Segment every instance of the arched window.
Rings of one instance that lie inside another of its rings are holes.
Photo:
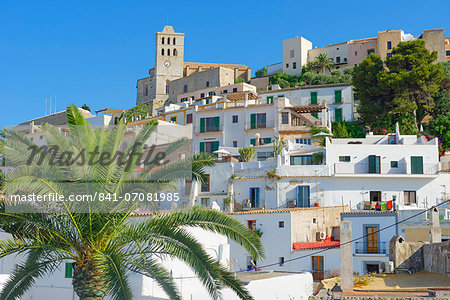
[[[161,49],[161,55],[164,56],[164,49]]]
[[[165,38],[163,36],[162,38],[162,44],[166,43],[165,42]]]
[[[170,42],[170,37],[168,37],[167,39],[167,43],[169,46]]]
[[[174,37],[173,39],[173,45],[177,44],[176,43],[176,39]]]
[[[167,49],[167,55],[170,56],[170,49]]]
[[[177,49],[173,49],[173,56],[177,56]]]
[[[166,80],[166,85],[165,90],[166,94],[169,94],[169,87],[168,83],[169,85],[169,80]]]

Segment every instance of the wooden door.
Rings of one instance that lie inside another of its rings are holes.
[[[322,256],[312,256],[312,270],[313,280],[323,280],[324,278],[324,257]]]
[[[366,228],[366,232],[367,238],[366,236],[367,242],[367,253],[378,253],[378,230],[377,226],[367,226]]]

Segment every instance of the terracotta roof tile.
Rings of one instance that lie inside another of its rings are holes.
[[[295,250],[300,250],[319,249],[340,248],[340,241],[321,241],[319,242],[301,242],[293,243],[292,247],[294,251]]]

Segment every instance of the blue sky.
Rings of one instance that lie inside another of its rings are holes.
[[[376,36],[377,31],[389,29],[402,29],[407,33],[418,35],[426,28],[449,28],[450,0],[424,1],[268,1],[104,1],[36,1],[2,0],[0,7],[0,127],[16,124],[44,114],[46,97],[57,97],[57,111],[72,103],[80,106],[86,102],[94,111],[105,107],[125,109],[135,106],[136,94],[136,79],[147,76],[148,69],[154,65],[154,33],[161,30],[168,20],[177,32],[185,32],[185,61],[233,63],[246,64],[254,70],[262,66],[281,61],[282,39],[303,36],[312,41],[314,46],[321,46],[353,39]]]

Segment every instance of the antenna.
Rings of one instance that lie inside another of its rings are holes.
[[[52,104],[52,96],[50,96],[50,104],[49,109],[50,109],[49,113],[51,116]]]
[[[47,98],[46,96],[45,103],[45,117],[47,114]]]

